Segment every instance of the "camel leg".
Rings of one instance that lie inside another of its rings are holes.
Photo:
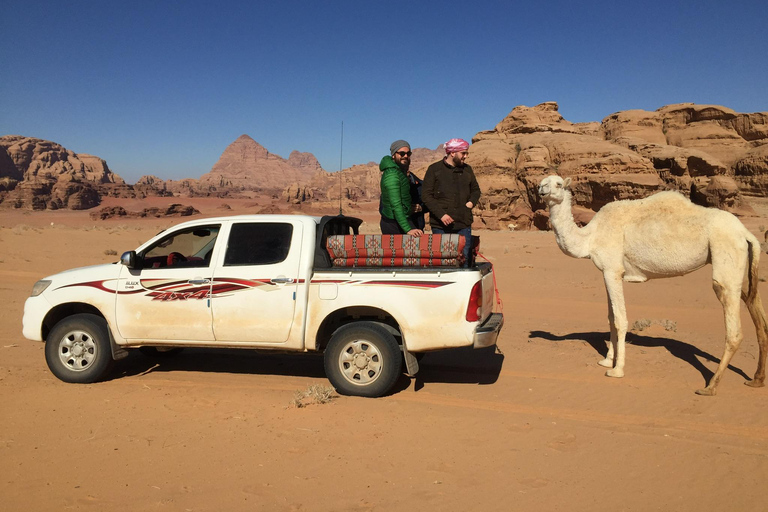
[[[745,301],[755,326],[759,349],[759,356],[757,369],[753,379],[744,383],[752,387],[761,387],[765,385],[765,375],[766,357],[768,353],[768,323],[766,320],[765,313],[759,293],[757,293],[753,302]]]
[[[718,298],[723,306],[725,321],[726,335],[725,350],[717,369],[715,373],[706,387],[695,392],[700,395],[711,396],[716,395],[716,389],[735,352],[737,351],[743,338],[741,327],[740,314],[740,303],[741,283],[739,282],[738,290],[734,285],[726,287],[716,280],[713,280],[713,288]]]
[[[611,345],[615,345],[615,363],[614,367],[606,371],[606,376],[619,378],[624,376],[625,352],[625,341],[628,325],[624,301],[622,277],[621,273],[605,271],[604,274],[604,279],[608,296],[613,318],[611,329]],[[613,341],[614,335],[614,330],[616,342]]]
[[[615,318],[612,305],[609,294],[607,294],[609,327],[610,331],[610,339],[606,341],[607,351],[606,357],[598,362],[598,365],[609,368],[613,368],[615,363],[615,347],[617,343],[617,332],[615,324]]]

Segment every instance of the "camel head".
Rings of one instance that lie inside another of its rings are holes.
[[[564,200],[566,188],[570,185],[572,179],[568,178],[563,179],[562,177],[555,175],[550,175],[542,180],[539,186],[538,191],[539,195],[548,205],[559,204]]]

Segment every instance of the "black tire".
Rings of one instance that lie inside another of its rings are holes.
[[[108,325],[102,317],[91,314],[78,314],[64,319],[57,323],[48,335],[45,346],[45,355],[47,364],[51,372],[62,381],[72,383],[91,383],[101,380],[110,370],[114,362],[111,351]]]
[[[325,350],[324,359],[325,372],[330,382],[340,394],[367,397],[380,397],[391,389],[401,375],[403,360],[399,345],[393,336],[381,325],[370,322],[356,322],[342,327],[335,332]]]
[[[148,357],[155,358],[166,358],[174,356],[178,354],[184,350],[184,347],[163,347],[147,346],[139,347],[139,351],[144,355]]]

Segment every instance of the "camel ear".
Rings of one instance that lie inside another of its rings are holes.
[[[563,184],[564,188],[568,188],[570,186],[571,182],[571,178],[569,177],[567,178],[565,178]]]

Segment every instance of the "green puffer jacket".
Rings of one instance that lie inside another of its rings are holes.
[[[380,184],[381,190],[382,207],[381,214],[387,218],[396,220],[401,229],[406,233],[412,229],[414,229],[409,222],[408,218],[411,210],[411,203],[410,186],[409,181],[405,173],[395,162],[391,156],[384,156],[380,163],[380,171],[382,171]]]

